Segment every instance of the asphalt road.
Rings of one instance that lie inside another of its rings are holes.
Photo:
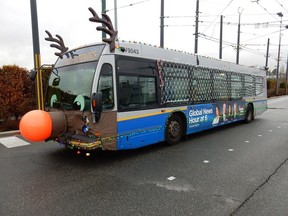
[[[67,150],[55,143],[25,143],[19,147],[0,145],[0,215],[118,215],[199,215],[208,216],[251,215],[288,216],[288,96],[269,100],[269,110],[249,124],[238,123],[189,136],[186,140],[175,146],[168,147],[163,143],[136,150],[117,152],[95,152],[88,157]]]

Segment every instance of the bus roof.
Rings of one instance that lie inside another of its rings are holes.
[[[167,61],[171,61],[172,62],[204,67],[228,71],[232,71],[240,73],[252,74],[256,75],[265,76],[267,72],[263,69],[236,64],[234,63],[208,57],[193,54],[181,51],[158,47],[143,43],[132,42],[122,41],[116,41],[116,45],[115,54],[127,56],[131,56],[135,57],[151,59]],[[106,48],[105,50],[109,52]]]
[[[166,48],[162,48],[148,44],[138,42],[122,41],[116,41],[116,48],[114,53],[110,53],[109,44],[106,44],[102,54],[105,55],[109,55],[113,54],[124,56],[128,56],[149,59],[161,60],[166,61],[191,65],[220,70],[237,72],[240,73],[250,74],[262,76],[266,76],[266,70],[254,67],[250,67],[229,62],[218,59],[203,56],[181,51]],[[76,49],[103,44],[105,43],[95,43],[76,48]]]

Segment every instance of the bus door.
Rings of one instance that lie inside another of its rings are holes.
[[[117,119],[116,102],[115,73],[115,66],[114,55],[108,55],[102,57],[101,61],[98,66],[96,76],[95,75],[96,92],[102,93],[102,110],[99,122],[96,123],[97,126],[96,133],[98,133],[101,138],[102,144],[102,150],[117,150]]]

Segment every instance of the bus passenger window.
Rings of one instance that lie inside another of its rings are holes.
[[[102,99],[103,109],[112,109],[114,106],[114,99],[113,84],[112,67],[111,65],[106,63],[105,65],[104,63],[101,69],[99,81],[98,86],[98,92],[101,91],[102,93]]]
[[[241,78],[241,74],[234,73],[232,74],[231,75],[231,98],[234,99],[241,99],[243,97],[242,82]]]
[[[244,92],[244,96],[249,97],[251,97],[255,95],[254,92],[254,84],[253,77],[250,75],[246,75],[248,74],[244,75],[245,85]]]
[[[256,92],[256,96],[264,96],[263,85],[263,78],[259,76],[258,76],[256,77],[255,78],[255,84]]]
[[[119,93],[119,103],[121,108],[129,108],[138,107],[139,103],[139,90],[138,77],[134,76],[119,76],[119,88],[120,86]]]
[[[139,84],[141,87],[142,92],[141,90],[139,97],[140,99],[140,106],[143,107],[151,106],[155,106],[157,102],[156,99],[156,81],[155,77],[139,77]]]
[[[156,78],[154,77],[149,77],[127,76],[119,76],[119,102],[120,108],[125,109],[133,109],[141,107],[141,108],[154,106],[157,105],[156,94]]]

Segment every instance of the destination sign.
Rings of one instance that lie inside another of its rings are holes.
[[[105,45],[93,45],[95,46],[90,46],[77,49],[69,51],[64,54],[62,59],[60,58],[58,58],[58,59],[55,66],[56,68],[59,67],[76,64],[93,61],[99,60],[100,57]]]

